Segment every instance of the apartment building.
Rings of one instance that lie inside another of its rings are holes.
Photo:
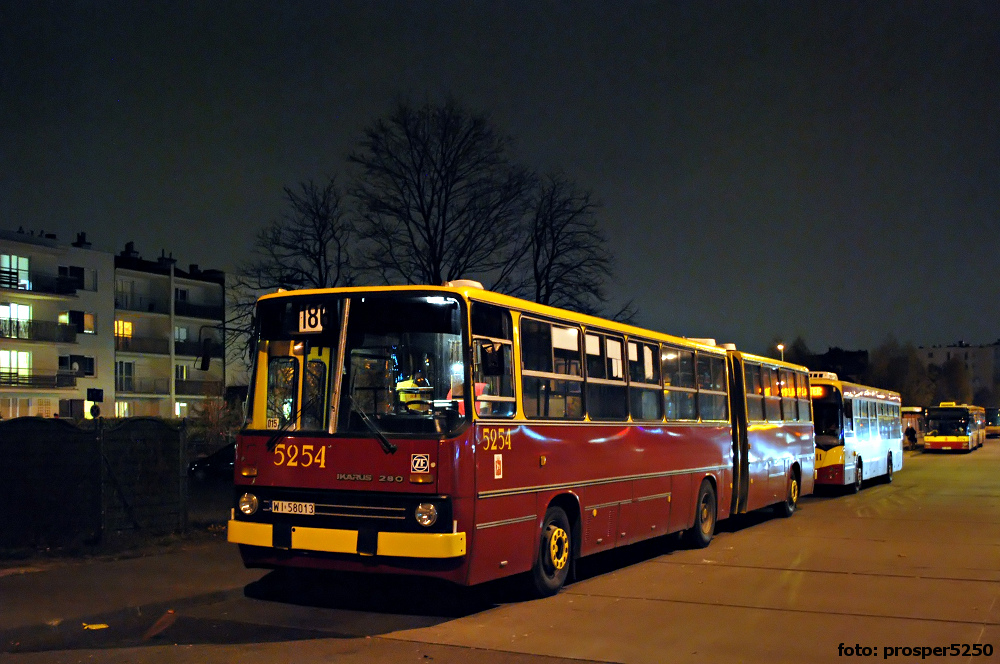
[[[114,307],[111,295],[114,282],[113,254],[92,249],[82,233],[73,244],[60,244],[53,234],[0,230],[0,417],[41,416],[86,417],[94,406],[106,413],[114,404]]]
[[[120,417],[139,416],[185,417],[197,410],[205,399],[223,396],[224,389],[225,363],[223,326],[225,310],[224,273],[217,270],[202,270],[191,264],[186,271],[178,268],[172,256],[162,255],[156,260],[143,260],[131,242],[114,258],[115,270],[114,300],[115,396],[115,414]]]
[[[949,345],[918,347],[917,354],[928,368],[932,365],[940,367],[949,361],[954,359],[962,362],[968,373],[971,385],[974,393],[984,390],[993,390],[995,385],[1000,383],[1000,340],[991,344],[972,345],[962,341]]]
[[[223,322],[225,274],[217,270],[200,270],[195,264],[182,271],[170,255],[151,261],[142,259],[129,242],[119,255],[94,249],[81,232],[72,244],[60,243],[52,233],[0,230],[0,418],[28,416],[88,418],[97,414],[122,417],[133,416],[186,417],[211,398],[223,396],[225,375]]]

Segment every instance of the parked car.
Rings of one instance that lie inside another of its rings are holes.
[[[223,479],[232,480],[234,472],[235,454],[235,443],[230,443],[210,454],[192,461],[189,466],[188,475],[198,481],[203,481],[209,479]]]

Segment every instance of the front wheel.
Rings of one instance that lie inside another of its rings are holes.
[[[537,556],[532,571],[532,578],[535,591],[539,596],[544,597],[556,594],[564,584],[569,574],[572,549],[571,529],[568,518],[564,510],[558,507],[550,507],[546,512],[541,531]]]
[[[855,471],[855,478],[853,483],[850,487],[851,493],[858,493],[861,491],[863,478],[863,465],[861,457],[856,458]]]
[[[706,479],[702,483],[699,490],[696,506],[695,522],[692,528],[687,531],[688,542],[695,548],[704,548],[709,545],[713,537],[716,524],[717,511],[716,494],[711,482]]]
[[[778,516],[785,518],[792,516],[797,508],[797,503],[800,492],[800,487],[798,474],[793,470],[789,478],[785,500],[775,505],[775,511]]]

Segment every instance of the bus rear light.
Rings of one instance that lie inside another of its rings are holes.
[[[425,474],[410,474],[410,482],[412,483],[423,484],[432,483],[435,479],[433,475],[424,473]]]
[[[258,475],[256,466],[243,466],[240,471],[241,476],[246,477],[255,477]]]

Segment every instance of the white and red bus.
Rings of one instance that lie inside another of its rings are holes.
[[[927,428],[924,439],[924,451],[948,451],[959,450],[969,452],[983,445],[986,437],[986,416],[984,407],[952,402],[942,402],[936,407],[929,407],[926,414]]]
[[[803,367],[520,300],[464,283],[445,287],[416,286],[291,291],[264,296],[257,303],[254,363],[245,427],[238,437],[235,473],[237,503],[227,529],[248,567],[290,567],[427,575],[469,585],[527,572],[540,595],[558,592],[576,558],[672,532],[686,531],[695,546],[708,546],[720,518],[769,506],[790,516],[801,494],[812,493],[814,448],[807,371]]]
[[[903,461],[903,432],[901,422],[901,396],[895,392],[839,380],[836,374],[828,372],[811,372],[810,377],[815,429],[817,483],[822,485],[847,486],[854,492],[860,491],[864,480],[880,477],[891,483],[895,471],[901,470]]]

